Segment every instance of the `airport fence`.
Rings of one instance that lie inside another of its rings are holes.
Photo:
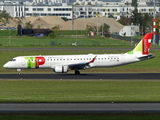
[[[134,44],[135,43],[136,44],[137,42],[138,44],[141,39],[136,39],[132,37],[128,37],[122,36],[116,34],[112,34],[111,37],[113,38],[122,40],[127,41]]]
[[[82,38],[69,38],[65,37],[57,38],[39,37],[3,37],[1,38],[0,39],[0,46],[58,46],[62,45],[73,46],[103,46],[101,45],[110,46],[128,46],[129,44],[129,43],[117,40],[115,40],[107,38],[98,37],[92,38],[88,37]]]

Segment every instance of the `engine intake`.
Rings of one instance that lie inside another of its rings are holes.
[[[53,70],[55,73],[67,73],[68,71],[68,66],[55,66]]]

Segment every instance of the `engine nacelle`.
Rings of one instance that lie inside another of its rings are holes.
[[[67,73],[68,71],[68,66],[55,66],[53,70],[55,73]]]

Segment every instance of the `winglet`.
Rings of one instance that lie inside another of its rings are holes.
[[[97,56],[95,56],[92,60],[87,63],[93,63],[95,60]]]

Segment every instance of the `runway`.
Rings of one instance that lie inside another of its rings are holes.
[[[160,103],[8,103],[10,104],[5,103],[1,103],[0,106],[0,113],[160,113]]]
[[[160,103],[0,103],[0,113],[160,113]],[[143,81],[150,80],[160,80],[160,73],[100,73],[98,74],[94,73],[80,74],[82,75],[69,74],[65,73],[67,74],[20,74],[22,75],[14,74],[0,74],[0,79],[3,80],[13,79],[20,80],[47,80],[45,79],[54,80],[104,80],[145,80]]]
[[[36,79],[43,80],[48,79],[55,80],[59,80],[59,79],[63,80],[67,79],[68,80],[107,80],[111,79],[122,80],[134,80],[132,79],[137,80],[160,80],[160,73],[97,73],[99,74],[94,73],[90,73],[77,75],[73,74],[56,74],[52,73],[54,74],[20,74],[22,75],[14,74],[0,74],[0,79],[30,79]]]

